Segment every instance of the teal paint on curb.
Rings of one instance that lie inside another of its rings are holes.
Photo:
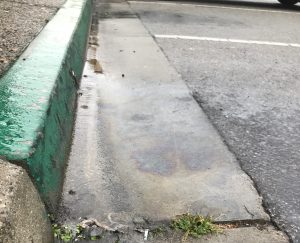
[[[92,0],[68,0],[47,25],[40,34],[30,45],[24,53],[8,72],[0,80],[0,156],[13,162],[24,163],[34,179],[42,197],[49,208],[53,209],[57,206],[57,201],[62,185],[67,150],[70,142],[73,123],[73,115],[75,108],[77,85],[73,74],[80,79],[85,59],[86,39],[88,35],[92,4]]]

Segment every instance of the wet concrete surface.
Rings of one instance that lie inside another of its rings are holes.
[[[11,66],[29,44],[56,12],[61,5],[63,4],[64,0],[22,0],[18,1],[10,0],[6,0],[0,2],[0,51],[0,76]]]
[[[156,232],[157,228],[153,228],[153,230],[149,230],[146,241],[144,233],[136,231],[127,231],[123,233],[112,233],[104,232],[101,234],[101,238],[94,240],[90,240],[86,239],[82,240],[78,240],[75,242],[90,243],[141,243],[145,242],[154,243],[183,243],[181,242],[190,243],[235,243],[239,242],[248,243],[287,243],[288,241],[287,237],[281,232],[275,229],[271,226],[267,226],[262,228],[258,228],[254,226],[245,227],[228,229],[223,230],[222,233],[205,235],[198,238],[186,237],[182,232],[169,229],[164,229],[164,231],[159,233]],[[54,240],[57,243],[63,243],[63,241]]]
[[[263,209],[260,198],[248,176],[240,169],[239,164],[228,149],[195,100],[180,76],[169,63],[165,56],[139,20],[131,11],[126,2],[106,3],[96,2],[87,61],[81,85],[73,143],[66,175],[59,219],[61,223],[74,225],[86,218],[95,218],[100,222],[117,230],[121,229],[134,230],[137,226],[150,227],[160,224],[168,224],[175,216],[188,212],[195,214],[211,215],[215,221],[234,221],[245,220],[253,222],[268,222],[269,218]],[[103,73],[95,71],[95,58],[101,66]]]
[[[163,50],[171,62],[186,81],[198,102],[225,140],[231,150],[239,160],[243,168],[253,179],[264,200],[264,204],[277,224],[289,233],[294,242],[300,242],[300,182],[299,145],[300,141],[299,132],[299,76],[299,48],[271,46],[251,45],[236,43],[226,43],[203,41],[161,39],[157,38],[157,42]],[[182,6],[139,3],[132,2],[131,6],[139,15],[151,34],[171,34],[267,41],[300,43],[300,33],[298,27],[300,19],[300,14],[298,6],[290,11],[282,8],[274,2],[272,7],[267,6],[260,2],[252,2],[252,9],[248,10],[230,9],[232,5],[224,3],[212,4],[208,7],[189,5]],[[236,3],[234,7],[245,8],[244,3]],[[275,10],[280,12],[267,12]]]

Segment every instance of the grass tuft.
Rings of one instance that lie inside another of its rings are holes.
[[[79,225],[76,226],[76,230],[72,230],[69,226],[65,225],[62,225],[54,223],[52,225],[52,230],[55,238],[60,240],[63,242],[67,243],[72,241],[76,239],[78,240],[81,239],[85,239],[85,237],[83,234],[84,229]],[[96,239],[92,239],[92,237],[91,236],[91,240],[94,240]]]
[[[195,237],[193,238],[198,238],[205,235],[217,233],[219,233],[223,231],[215,224],[213,222],[211,217],[205,217],[201,215],[192,215],[188,213],[186,214],[180,215],[173,219],[171,223],[171,228],[176,230],[180,230],[184,232],[183,240],[185,240],[190,236]]]

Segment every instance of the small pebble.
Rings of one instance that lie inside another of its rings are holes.
[[[75,195],[77,193],[75,191],[71,190],[69,190],[69,194],[71,195]]]
[[[101,236],[101,235],[103,232],[100,228],[96,227],[93,226],[91,229],[90,234],[89,232],[90,237],[96,237]]]

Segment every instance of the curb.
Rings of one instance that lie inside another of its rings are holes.
[[[0,80],[0,156],[13,163],[20,165],[26,169],[34,181],[46,206],[52,211],[56,208],[62,185],[66,158],[71,138],[77,91],[85,60],[85,53],[91,17],[92,0],[67,0],[67,1],[12,67]]]
[[[53,242],[53,235],[51,231],[50,223],[43,203],[31,180],[24,169],[18,166],[9,163],[5,161],[0,160],[0,207],[0,242],[12,242],[19,243],[35,242],[33,243],[42,242]]]

